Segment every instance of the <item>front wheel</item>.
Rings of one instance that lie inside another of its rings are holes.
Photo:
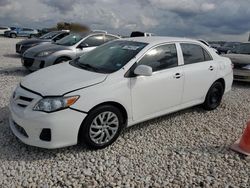
[[[205,102],[203,104],[203,108],[206,110],[210,110],[208,111],[216,109],[220,104],[224,93],[224,88],[222,83],[220,82],[215,82],[210,88],[206,96]]]
[[[119,136],[123,126],[123,118],[122,114],[119,109],[113,106],[109,105],[104,105],[96,108],[90,112],[84,121],[80,130],[79,135],[79,136],[83,142],[84,141],[90,148],[97,149],[101,149],[106,147],[113,143],[118,137]]]
[[[11,36],[9,37],[13,38],[16,38],[17,36],[17,35],[13,33],[9,35]]]

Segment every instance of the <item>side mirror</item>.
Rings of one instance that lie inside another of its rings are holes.
[[[144,76],[151,76],[153,71],[152,72],[152,67],[145,65],[140,65],[136,67],[134,71],[134,74]]]
[[[86,43],[82,43],[80,44],[79,44],[78,48],[82,49],[90,46]]]

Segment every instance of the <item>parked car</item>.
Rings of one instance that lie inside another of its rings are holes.
[[[212,49],[218,54],[218,50],[217,49],[212,47],[208,42],[202,39],[197,40],[199,41],[206,45]]]
[[[139,31],[133,31],[130,36],[131,37],[150,37],[155,35],[152,33],[143,32]]]
[[[234,76],[234,80],[250,82],[250,42],[246,43],[243,43],[239,45],[230,51],[229,54],[225,54],[224,56],[230,58],[234,65],[234,72],[233,70]]]
[[[226,42],[223,46],[219,47],[218,46],[218,50],[217,48],[219,54],[225,54],[229,51],[236,47],[236,46],[240,44],[239,42]]]
[[[211,46],[212,47],[216,49],[217,51],[219,47],[220,47],[222,46],[218,43],[214,43],[216,42],[212,43],[209,43]]]
[[[0,35],[4,35],[4,32],[12,30],[8,27],[0,26]]]
[[[68,61],[76,58],[83,54],[88,52],[92,50],[98,46],[103,44],[106,42],[120,38],[119,37],[111,34],[101,33],[82,33],[80,34],[71,34],[56,42],[51,44],[46,44],[33,47],[29,49],[23,54],[22,61],[23,65],[30,70],[33,71],[46,67],[66,61]]]
[[[46,148],[58,148],[77,144],[79,140],[83,140],[88,146],[97,149],[106,147],[115,141],[123,128],[163,115],[196,105],[202,104],[206,110],[214,110],[220,105],[223,94],[231,89],[233,78],[232,68],[230,59],[217,55],[212,49],[197,41],[184,38],[154,37],[139,37],[137,38],[119,39],[103,45],[85,54],[74,60],[40,70],[25,77],[15,90],[10,101],[10,126],[14,134],[23,142],[30,145]]]
[[[28,49],[32,47],[36,46],[40,44],[44,44],[48,43],[55,42],[63,38],[68,35],[69,35],[69,32],[65,31],[53,31],[51,32],[46,34],[38,38],[33,39],[29,39],[21,41],[16,44],[16,52],[20,54],[22,54]]]
[[[4,32],[4,35],[7,37],[13,38],[20,37],[31,37],[29,38],[35,37],[38,33],[38,31],[34,29],[26,28],[13,28],[12,30]]]

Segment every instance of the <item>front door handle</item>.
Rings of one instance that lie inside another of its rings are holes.
[[[182,77],[181,73],[176,73],[174,76],[175,79],[178,79]]]
[[[211,65],[209,68],[210,71],[213,71],[214,69],[213,65],[212,67]]]

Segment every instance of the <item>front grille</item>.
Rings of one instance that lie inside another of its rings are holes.
[[[31,67],[34,61],[34,59],[32,58],[23,57],[23,65],[26,67]]]
[[[21,94],[19,95],[15,93],[13,95],[13,99],[16,105],[18,105],[20,107],[24,108],[28,106],[33,100],[34,99],[26,96],[24,96]]]
[[[234,75],[234,78],[237,79],[243,80],[250,79],[250,76],[244,76],[238,75]]]
[[[248,65],[246,64],[236,63],[232,63],[234,64],[234,69],[241,69],[246,66]]]
[[[18,123],[13,122],[15,127],[18,132],[27,138],[29,137],[27,133],[24,128],[17,124]]]

